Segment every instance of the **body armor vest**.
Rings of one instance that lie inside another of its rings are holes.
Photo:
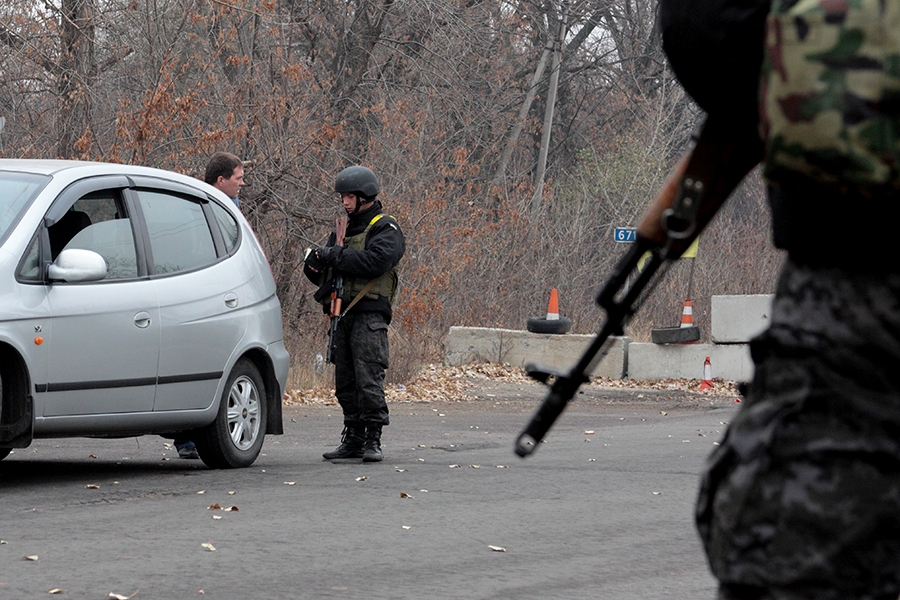
[[[371,299],[376,299],[380,296],[386,297],[393,304],[398,287],[399,280],[396,265],[389,271],[374,279],[374,283],[364,297]],[[394,218],[383,214],[377,214],[369,223],[363,232],[345,239],[344,247],[353,250],[361,251],[365,249],[365,244],[368,233],[375,223],[384,217]],[[362,278],[344,276],[344,301],[352,302],[370,280]]]

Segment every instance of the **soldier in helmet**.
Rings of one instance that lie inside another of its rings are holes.
[[[396,220],[382,212],[382,204],[376,198],[380,191],[379,181],[371,170],[362,166],[350,166],[337,175],[334,189],[349,217],[344,245],[335,245],[336,233],[332,233],[326,245],[308,253],[303,272],[314,283],[324,287],[337,273],[343,277],[343,305],[346,311],[338,323],[334,341],[335,393],[343,412],[344,428],[340,445],[334,450],[323,455],[327,460],[360,458],[365,462],[383,461],[381,445],[382,428],[389,424],[389,412],[385,401],[383,384],[386,370],[389,366],[389,351],[387,330],[392,318],[392,306],[398,287],[397,266],[405,251],[405,238]],[[330,304],[327,297],[321,299],[326,314]]]

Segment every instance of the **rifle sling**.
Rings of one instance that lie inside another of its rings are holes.
[[[373,279],[366,283],[365,285],[345,309],[341,313],[341,317],[345,314],[360,300],[369,292],[374,285],[377,278],[373,278]]]

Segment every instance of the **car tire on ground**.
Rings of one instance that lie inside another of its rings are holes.
[[[548,320],[544,317],[532,317],[527,319],[527,331],[535,333],[562,334],[568,332],[571,327],[571,319],[562,316],[557,319]]]
[[[227,379],[216,420],[205,428],[200,429],[194,439],[201,460],[211,468],[240,468],[252,465],[260,453],[265,435],[267,418],[265,386],[257,368],[249,359],[242,358],[235,365]]]

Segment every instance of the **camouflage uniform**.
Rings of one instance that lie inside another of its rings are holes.
[[[896,599],[900,593],[900,309],[900,274],[850,273],[838,268],[804,266],[788,262],[779,281],[770,329],[751,343],[757,370],[748,395],[712,458],[702,483],[696,518],[714,574],[724,585],[722,598],[769,598],[783,600]],[[770,595],[728,595],[729,584],[757,586]]]
[[[778,284],[770,328],[750,344],[756,371],[743,404],[712,457],[702,480],[696,518],[712,571],[720,582],[720,600],[896,600],[900,594],[900,268],[885,259],[896,255],[895,230],[900,214],[898,194],[900,151],[900,2],[872,0],[776,0],[768,22],[761,94],[762,123],[767,152],[765,175],[771,184],[774,242],[789,254]]]

